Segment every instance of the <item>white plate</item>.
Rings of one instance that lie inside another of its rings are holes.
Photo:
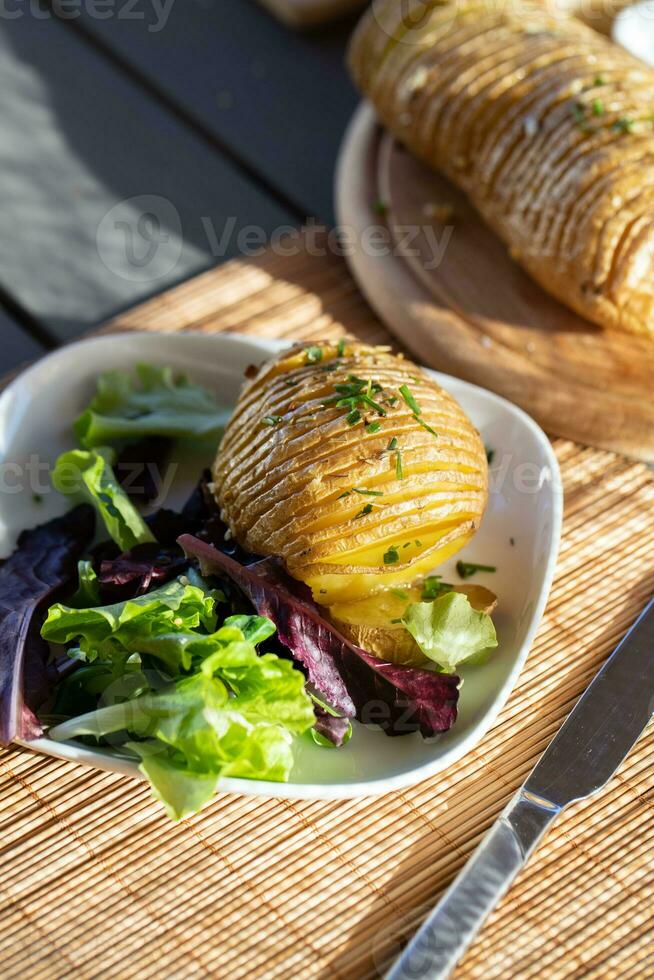
[[[649,0],[626,7],[619,13],[613,22],[611,31],[612,39],[632,54],[649,65],[654,67],[654,2]]]
[[[496,395],[458,379],[430,372],[462,405],[481,432],[486,445],[494,450],[489,505],[481,530],[458,557],[497,566],[496,574],[480,575],[474,580],[491,587],[500,597],[496,621],[500,648],[486,665],[464,668],[459,717],[452,731],[427,741],[416,735],[392,738],[358,724],[349,745],[339,750],[322,749],[307,739],[297,739],[296,762],[289,784],[280,784],[225,778],[222,790],[252,795],[334,799],[377,794],[413,784],[453,764],[482,739],[508,697],[525,660],[544,608],[553,575],[560,534],[562,499],[558,465],[545,434],[524,412]],[[246,365],[260,361],[285,344],[258,338],[224,335],[134,333],[88,339],[56,351],[19,376],[0,397],[0,512],[0,552],[9,553],[21,529],[35,525],[67,509],[68,502],[53,491],[45,492],[45,464],[51,465],[59,453],[72,445],[71,422],[90,399],[98,373],[109,368],[129,368],[139,361],[172,364],[215,391],[225,404],[236,400]],[[43,738],[28,744],[38,751],[108,770],[138,775],[135,764],[71,743],[62,744]],[[204,459],[184,459],[168,504],[176,506],[195,483]],[[42,496],[41,502],[32,499],[35,491]],[[449,576],[453,561],[444,567]]]

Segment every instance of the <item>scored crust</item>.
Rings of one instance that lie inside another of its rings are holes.
[[[654,71],[576,19],[524,0],[468,0],[464,2],[408,5],[391,0],[373,4],[356,30],[350,49],[350,65],[355,80],[389,130],[418,157],[445,175],[466,192],[490,227],[506,242],[514,259],[545,289],[580,314],[601,326],[654,337]]]
[[[214,490],[224,519],[237,541],[253,553],[283,557],[290,574],[311,586],[316,602],[328,606],[336,602],[352,602],[424,576],[466,543],[478,528],[487,502],[487,462],[482,439],[458,403],[416,365],[386,349],[351,342],[340,349],[333,344],[297,346],[266,363],[244,387],[222,441],[213,469]],[[353,406],[335,404],[352,378],[383,412],[362,401],[358,408],[360,419],[347,421]],[[409,397],[409,405],[400,390],[405,384]]]

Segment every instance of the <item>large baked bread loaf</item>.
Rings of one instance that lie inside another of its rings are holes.
[[[654,336],[654,71],[572,17],[549,13],[544,6],[515,0],[505,4],[484,0],[448,3],[384,0],[373,4],[356,31],[349,53],[353,76],[387,128],[417,156],[446,175],[467,193],[487,222],[509,246],[512,256],[549,292],[595,324]]]

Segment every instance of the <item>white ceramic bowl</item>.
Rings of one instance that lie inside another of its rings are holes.
[[[459,718],[451,731],[428,741],[418,735],[390,738],[379,731],[356,724],[352,741],[340,751],[320,748],[307,738],[296,740],[296,762],[289,784],[224,779],[222,790],[250,795],[334,799],[377,794],[415,783],[453,764],[482,739],[508,697],[525,660],[544,609],[553,574],[560,535],[562,499],[558,464],[544,432],[521,410],[492,393],[454,378],[432,372],[438,381],[460,401],[493,452],[489,506],[480,532],[458,557],[497,566],[496,574],[478,575],[475,581],[489,586],[500,596],[496,619],[499,647],[487,665],[463,668]],[[98,373],[109,368],[130,368],[139,360],[173,365],[213,390],[226,405],[237,398],[246,365],[259,362],[285,345],[260,338],[224,335],[134,333],[94,338],[59,349],[19,376],[0,396],[0,505],[0,551],[7,555],[20,531],[66,510],[69,502],[43,485],[35,487],[37,464],[52,464],[60,452],[72,445],[71,422],[90,399]],[[135,763],[72,743],[58,743],[43,737],[28,744],[37,751],[113,771],[138,775]],[[166,504],[176,506],[193,486],[206,459],[180,455],[181,468]],[[452,572],[453,561],[444,567],[446,576]],[[36,488],[43,500],[32,498]]]

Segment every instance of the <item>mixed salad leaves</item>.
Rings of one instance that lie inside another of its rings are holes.
[[[417,732],[428,738],[449,729],[455,722],[459,689],[458,664],[479,658],[498,644],[489,615],[473,609],[465,594],[440,588],[407,607],[402,621],[430,662],[429,669],[396,665],[378,659],[344,638],[315,603],[306,587],[289,576],[280,560],[243,553],[222,522],[205,472],[185,506],[178,513],[161,507],[145,517],[121,474],[120,461],[166,453],[177,439],[206,440],[211,454],[229,415],[208,391],[165,368],[140,364],[135,377],[115,370],[100,376],[96,397],[73,425],[80,446],[59,456],[52,475],[53,486],[75,505],[67,514],[22,534],[14,553],[0,565],[0,742],[36,738],[45,731],[54,740],[76,740],[134,759],[173,819],[193,813],[212,797],[224,776],[285,782],[292,772],[294,739],[311,738],[326,749],[344,745],[353,734],[352,720],[377,726],[390,736]]]

